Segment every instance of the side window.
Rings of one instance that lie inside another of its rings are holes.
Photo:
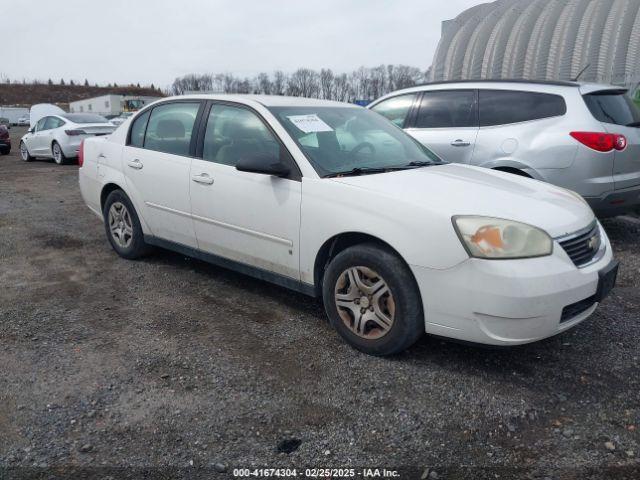
[[[417,128],[451,128],[474,127],[478,127],[476,94],[475,90],[452,90],[450,91],[432,91],[424,92],[420,105],[415,126]]]
[[[143,148],[144,142],[144,137],[147,125],[151,112],[152,111],[147,111],[135,119],[131,127],[129,145],[135,147],[139,148]]]
[[[373,107],[372,110],[385,117],[397,126],[401,128],[403,127],[410,110],[418,94],[414,93],[391,98],[383,101]]]
[[[552,117],[564,115],[567,110],[564,98],[558,95],[532,92],[497,90],[480,90],[479,94],[480,116],[480,126],[488,126],[503,125]]]
[[[280,144],[260,118],[249,109],[225,105],[213,105],[208,118],[203,147],[203,159],[224,165],[235,166],[241,158],[263,153],[268,153],[279,159],[280,153]]]
[[[44,117],[38,121],[36,127],[36,131],[42,131],[46,129],[45,125],[47,122],[49,117]]]
[[[144,142],[144,148],[155,151],[177,155],[188,156],[190,151],[190,145],[196,118],[200,105],[199,101],[192,103],[173,103],[161,105],[153,109],[149,119]]]

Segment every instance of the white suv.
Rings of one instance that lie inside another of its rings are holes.
[[[151,245],[168,248],[321,298],[332,324],[347,341],[360,350],[376,355],[393,354],[413,344],[423,332],[475,342],[502,345],[527,343],[565,331],[590,316],[615,283],[617,267],[608,237],[581,196],[565,189],[500,172],[440,162],[434,154],[380,116],[363,108],[335,102],[284,97],[220,96],[201,95],[166,99],[145,108],[110,136],[86,139],[80,150],[80,188],[88,207],[103,219],[108,240],[119,255],[130,260],[141,257]]]
[[[564,82],[496,81],[461,81],[436,83],[394,92],[374,102],[368,107],[386,117],[449,162],[462,163],[500,170],[545,181],[580,193],[600,217],[616,215],[640,206],[640,111],[622,87]]]

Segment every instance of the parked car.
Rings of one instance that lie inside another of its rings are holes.
[[[26,117],[20,117],[17,122],[17,126],[29,126],[29,119]]]
[[[560,82],[470,81],[436,83],[395,92],[374,102],[368,107],[386,117],[448,161],[480,166],[530,177],[580,192],[600,217],[613,216],[631,210],[640,204],[640,111],[627,94],[627,90],[615,86]]]
[[[589,317],[615,284],[617,266],[608,238],[587,203],[578,195],[566,189],[501,172],[443,162],[434,154],[380,116],[360,107],[335,102],[287,97],[202,95],[169,98],[139,111],[126,128],[120,128],[107,138],[86,138],[80,150],[79,185],[87,206],[101,218],[112,247],[123,259],[141,258],[151,245],[167,248],[323,299],[329,320],[348,343],[369,354],[382,355],[397,353],[413,344],[424,332],[484,344],[513,345],[531,342],[565,331]]]
[[[122,124],[127,120],[133,115],[133,112],[125,112],[121,114],[121,115],[114,118],[110,119],[110,121],[113,125],[118,126]]]
[[[8,131],[11,127],[11,124],[10,119],[4,117],[0,117],[0,125],[5,126],[7,129]]]
[[[0,125],[0,155],[8,155],[11,150],[11,141],[10,137],[9,130],[5,125]]]
[[[82,140],[94,136],[109,135],[116,128],[103,117],[94,114],[78,113],[71,114],[63,113],[56,115],[49,115],[41,117],[27,134],[22,137],[20,145],[21,160],[30,161],[36,158],[53,158],[57,164],[63,164],[72,159],[77,157]]]

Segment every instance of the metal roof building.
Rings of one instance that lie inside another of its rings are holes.
[[[640,81],[640,0],[499,0],[492,3],[482,4],[467,10],[454,19],[443,22],[442,34],[430,73],[431,81],[489,78],[568,80],[574,78],[587,66],[580,79],[584,81],[611,83],[636,87]]]

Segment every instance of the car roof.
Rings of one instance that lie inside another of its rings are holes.
[[[163,103],[171,100],[196,99],[228,101],[242,103],[250,105],[253,104],[259,104],[265,107],[343,107],[362,108],[356,105],[334,101],[300,97],[269,95],[235,94],[191,94],[187,95],[165,98],[157,103]]]
[[[540,91],[546,86],[561,88],[578,88],[581,94],[586,94],[598,91],[612,90],[619,91],[627,91],[625,87],[612,85],[583,82],[540,80],[508,79],[477,79],[473,80],[455,80],[426,83],[395,91],[377,99],[368,106],[373,106],[382,100],[399,95],[420,92],[428,90],[432,87],[442,89],[450,86],[454,87],[458,85],[468,88],[487,88],[494,86],[503,89],[510,86],[517,90],[523,90],[528,85],[534,87],[539,87],[535,90]]]

